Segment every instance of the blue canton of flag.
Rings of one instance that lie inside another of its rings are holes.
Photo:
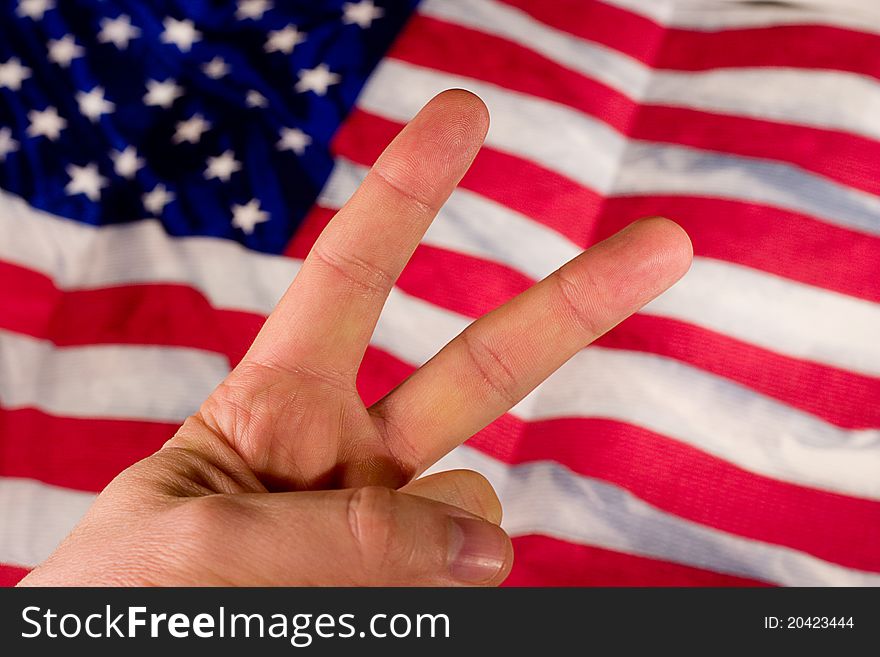
[[[97,225],[155,217],[169,234],[225,237],[262,251],[280,253],[319,193],[333,166],[328,144],[367,78],[409,16],[416,0],[300,1],[241,0],[236,2],[99,0],[72,2],[45,0],[1,0],[0,13],[0,186],[50,213]]]

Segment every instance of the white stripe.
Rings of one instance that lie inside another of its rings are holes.
[[[811,360],[873,376],[880,375],[880,307],[871,302],[788,280],[731,263],[697,257],[688,275],[668,292],[647,306],[642,312],[677,319],[710,329],[795,358]],[[542,278],[581,252],[580,247],[558,233],[504,206],[459,187],[454,191],[424,238],[426,243],[502,263],[534,279]],[[338,157],[336,166],[318,202],[328,208],[340,208],[362,181],[367,169]]]
[[[0,477],[0,563],[26,567],[32,567],[45,560],[71,530],[94,500],[96,495],[47,485],[33,480]]]
[[[844,430],[732,382],[676,361],[651,354],[593,347],[579,353],[511,411],[525,421],[558,417],[606,417],[641,426],[687,443],[753,471],[775,478],[854,495],[880,499],[880,430]],[[37,407],[62,415],[181,420],[194,411],[227,371],[225,359],[202,351],[179,348],[127,346],[52,347],[48,342],[0,331],[0,403],[9,408]],[[469,319],[393,290],[373,337],[372,344],[413,365],[420,365],[468,325]]]
[[[788,25],[827,25],[880,34],[880,8],[875,0],[790,0],[786,2],[744,2],[740,0],[601,0],[607,4],[615,5],[641,15],[668,26],[710,31],[726,29]]]
[[[406,122],[435,94],[452,87],[467,88],[480,95],[491,109],[492,121],[486,143],[494,148],[537,163],[605,195],[688,193],[706,195],[767,204],[813,215],[827,222],[880,235],[880,197],[844,185],[785,163],[711,152],[687,147],[628,140],[605,124],[572,108],[468,78],[448,74],[387,58],[377,67],[358,100],[359,106],[367,111],[398,122]]]
[[[681,0],[600,0],[605,4],[619,7],[631,12],[650,19],[654,22],[664,25],[671,25],[675,11],[675,3]],[[758,12],[750,12],[755,14]]]
[[[511,467],[464,445],[438,463],[430,472],[459,468],[475,469],[485,475],[498,493],[504,509],[503,527],[513,536],[541,534],[575,543],[591,545],[626,553],[675,562],[690,566],[792,586],[878,586],[880,575],[845,568],[793,549],[740,537],[665,513],[616,486],[594,479],[577,475],[556,463],[536,462]]]
[[[298,270],[299,260],[253,253],[234,243],[216,238],[169,238],[154,220],[99,228],[62,219],[34,209],[10,194],[0,191],[0,259],[47,274],[61,289],[79,289],[135,283],[176,282],[199,289],[214,306],[268,314]],[[646,312],[676,318],[730,335],[777,352],[875,376],[880,373],[880,308],[870,302],[790,281],[730,263],[698,258],[691,272],[668,293],[647,307]],[[503,263],[537,280],[577,254],[581,249],[551,229],[464,189],[456,190],[428,234],[426,242]],[[341,160],[321,200],[332,208],[343,204],[366,171]]]
[[[561,415],[608,414],[636,424],[646,422],[654,429],[767,475],[865,496],[880,496],[876,459],[877,432],[847,432],[725,380],[679,363],[643,354],[630,354],[633,387],[596,389],[591,397],[559,408]],[[111,346],[52,349],[44,342],[6,333],[2,367],[0,399],[16,407],[32,405],[63,414],[180,420],[193,411],[226,371],[224,358],[190,349]],[[870,330],[879,335],[876,306],[722,263],[702,260],[687,277],[648,309],[664,315],[701,314],[685,318],[705,322],[707,317],[732,334],[769,331],[779,336],[778,349],[808,349],[801,336],[817,334],[822,340],[812,345],[817,354],[838,344],[850,346],[849,359],[860,355],[875,368]],[[470,320],[394,290],[372,342],[411,364],[422,364]],[[617,360],[577,366],[583,355],[562,371],[576,373],[577,385],[554,383],[563,376],[559,373],[522,404],[524,410],[540,395],[542,408],[554,408],[553,398],[567,398],[605,373],[621,367]],[[266,280],[280,290],[289,283],[258,272],[264,257],[249,258],[244,253],[217,273],[211,288],[219,293],[239,280]],[[19,224],[31,231],[32,240],[19,245],[18,257],[27,259],[28,244],[54,243],[56,238],[38,231],[76,224],[42,215]],[[105,229],[82,228],[91,234],[93,250],[86,254],[96,271],[104,270],[92,254],[104,252],[98,244]],[[214,250],[190,250],[190,269],[199,271],[201,258],[215,257]],[[561,242],[542,241],[532,232],[533,248],[551,250]],[[72,375],[101,389],[85,394],[83,386],[69,384]],[[693,405],[683,409],[667,403],[671,395]],[[786,331],[760,323],[770,316],[779,326],[791,321]],[[761,420],[744,426],[743,419],[754,411]],[[457,191],[439,221],[456,208]],[[173,354],[173,359],[153,358],[158,352]],[[187,367],[168,366],[167,362],[188,362]],[[521,412],[527,420],[540,410]],[[67,251],[59,248],[58,257],[70,257]],[[732,277],[732,287],[722,287]],[[732,301],[745,295],[739,305]]]
[[[38,407],[54,414],[77,417],[106,417],[174,421],[182,420],[194,411],[229,371],[226,357],[200,350],[172,347],[120,345],[96,345],[60,348],[46,341],[0,329],[0,404],[6,408]]]
[[[696,195],[741,201],[782,208],[812,216],[825,222],[880,237],[880,197],[847,186],[788,164],[759,159],[705,151],[683,146],[653,144],[633,140],[619,166],[612,195]]]
[[[848,131],[876,139],[880,136],[880,86],[876,79],[851,72],[797,68],[757,68],[729,67],[703,72],[654,69],[627,55],[603,45],[584,40],[535,20],[526,13],[496,0],[470,0],[466,3],[443,0],[427,0],[418,7],[420,13],[499,36],[535,51],[566,67],[599,81],[621,92],[634,101],[677,106]]]
[[[723,261],[706,258],[696,258],[691,270],[679,284],[644,307],[641,312],[686,321],[792,357],[821,363],[875,377],[880,374],[880,305],[819,288],[793,282],[783,278]]]
[[[408,122],[430,98],[443,90],[457,87],[470,89],[482,97],[490,109],[491,121],[486,143],[498,148],[540,163],[598,191],[608,193],[613,189],[614,179],[628,142],[625,137],[604,122],[564,105],[506,89],[492,84],[415,65],[387,57],[375,70],[358,98],[358,106],[368,111],[399,122]]]
[[[297,260],[253,253],[234,243],[214,238],[169,238],[154,220],[99,228],[64,220],[34,209],[16,197],[0,191],[0,258],[50,275],[62,290],[117,285],[126,283],[177,282],[199,289],[214,306],[268,314],[298,269]],[[880,372],[880,313],[875,304],[789,281],[732,264],[698,259],[691,274],[646,311],[681,319],[746,340],[778,352],[873,375]],[[576,254],[579,249],[554,232],[509,210],[462,190],[456,190],[431,233],[437,237],[435,244],[479,256],[496,259],[538,279]],[[706,165],[695,164],[692,176],[676,157],[666,157],[653,167],[637,162],[624,169],[633,188],[642,180],[672,178],[672,182],[695,181],[715,175]],[[342,202],[357,179],[343,167],[325,193],[334,193]],[[761,175],[745,183],[753,190],[761,186]],[[678,167],[682,175],[670,174]]]
[[[506,264],[535,280],[539,280],[582,252],[581,248],[560,234],[502,205],[459,186],[454,192],[428,229],[422,241],[427,244]],[[336,157],[334,168],[317,201],[319,205],[333,210],[341,208],[361,183],[366,175],[368,168],[341,157]]]
[[[358,99],[358,106],[372,113],[400,122],[409,121],[428,99],[443,90],[456,87],[466,88],[480,95],[490,109],[491,121],[486,143],[493,147],[539,163],[599,192],[607,193],[612,190],[616,173],[627,144],[626,138],[606,124],[569,107],[468,78],[449,74],[391,59],[385,59],[375,70]]]
[[[756,118],[853,132],[873,139],[880,139],[880,85],[875,79],[850,72],[760,67],[750,68],[720,69],[702,72],[655,72],[642,100],[646,102],[734,114]]]
[[[158,221],[150,219],[131,223],[98,227],[63,219],[34,208],[18,197],[0,189],[0,259],[48,274],[61,289],[83,289],[137,283],[179,283],[199,289],[215,307],[265,313],[273,307],[297,271],[298,262],[287,258],[257,253],[229,240],[207,237],[169,237]]]

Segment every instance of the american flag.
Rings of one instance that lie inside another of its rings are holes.
[[[880,7],[875,0],[768,2],[733,0],[407,0],[186,2],[182,0],[0,0],[0,564],[0,578],[11,584],[47,556],[115,473],[159,448],[239,359],[325,223],[352,193],[384,146],[429,97],[448,87],[466,87],[484,98],[493,118],[486,146],[427,234],[391,295],[364,361],[359,384],[366,402],[381,397],[469,323],[637,217],[662,214],[678,221],[692,236],[696,256],[692,271],[671,290],[578,355],[507,414],[441,461],[437,468],[468,467],[484,473],[499,491],[516,554],[514,585],[880,585]]]

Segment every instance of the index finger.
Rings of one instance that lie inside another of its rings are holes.
[[[387,147],[355,194],[332,219],[317,240],[296,277],[262,329],[244,359],[286,371],[301,368],[350,377],[352,383],[389,291],[437,212],[466,171],[480,147],[488,128],[488,113],[481,100],[469,92],[459,89],[443,92],[430,101]]]

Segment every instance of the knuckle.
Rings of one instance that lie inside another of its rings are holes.
[[[583,332],[592,336],[598,336],[605,332],[600,319],[601,315],[595,311],[597,304],[592,300],[600,291],[598,285],[587,277],[585,284],[579,284],[571,278],[563,270],[559,270],[552,277],[556,285],[556,297],[563,316],[570,318]],[[590,288],[585,292],[584,287]]]
[[[205,419],[206,423],[222,435],[229,436],[240,435],[247,428],[261,421],[266,415],[258,403],[259,391],[265,388],[266,383],[252,378],[249,373],[239,370],[234,372],[218,385],[215,390],[202,405],[200,409],[200,416]]]
[[[291,434],[303,429],[311,408],[328,396],[354,398],[357,394],[354,376],[348,373],[297,365],[291,369],[283,369],[256,361],[244,361],[218,387],[202,405],[199,414],[200,418],[217,433],[232,440],[236,447],[255,454],[277,433]]]
[[[341,276],[354,290],[358,290],[371,296],[385,295],[393,285],[396,277],[383,267],[353,254],[336,251],[331,251],[319,246],[313,250],[311,255],[318,261]]]
[[[397,415],[390,406],[393,402],[390,398],[385,398],[367,410],[378,430],[383,445],[394,464],[399,474],[400,486],[414,479],[418,473],[422,459],[419,451],[410,436],[401,424]]]
[[[507,362],[505,355],[499,350],[469,330],[465,330],[461,335],[466,354],[488,387],[491,394],[499,398],[509,406],[515,405],[520,399],[516,378]]]
[[[209,530],[213,532],[217,527],[221,527],[227,524],[227,519],[234,502],[232,498],[225,495],[216,494],[194,498],[181,505],[182,514],[188,528],[192,531],[201,534]]]
[[[420,166],[416,166],[407,158],[400,159],[389,153],[383,161],[372,168],[369,175],[383,184],[397,197],[398,201],[410,204],[417,214],[433,216],[440,209],[433,200],[436,196],[436,182],[419,175]]]
[[[389,561],[394,548],[395,524],[395,506],[394,493],[389,489],[376,486],[370,486],[357,489],[348,501],[347,518],[356,551],[364,571],[368,579],[374,579],[382,572]]]
[[[245,572],[238,568],[238,540],[250,533],[250,510],[234,495],[215,494],[183,500],[165,511],[157,518],[154,535],[170,537],[150,550],[147,560],[155,566],[155,575],[165,582],[220,583],[229,585]]]
[[[174,532],[176,544],[192,558],[209,557],[216,547],[219,538],[231,528],[233,516],[230,512],[234,501],[227,495],[208,495],[188,499],[174,508],[166,519],[170,531]]]

